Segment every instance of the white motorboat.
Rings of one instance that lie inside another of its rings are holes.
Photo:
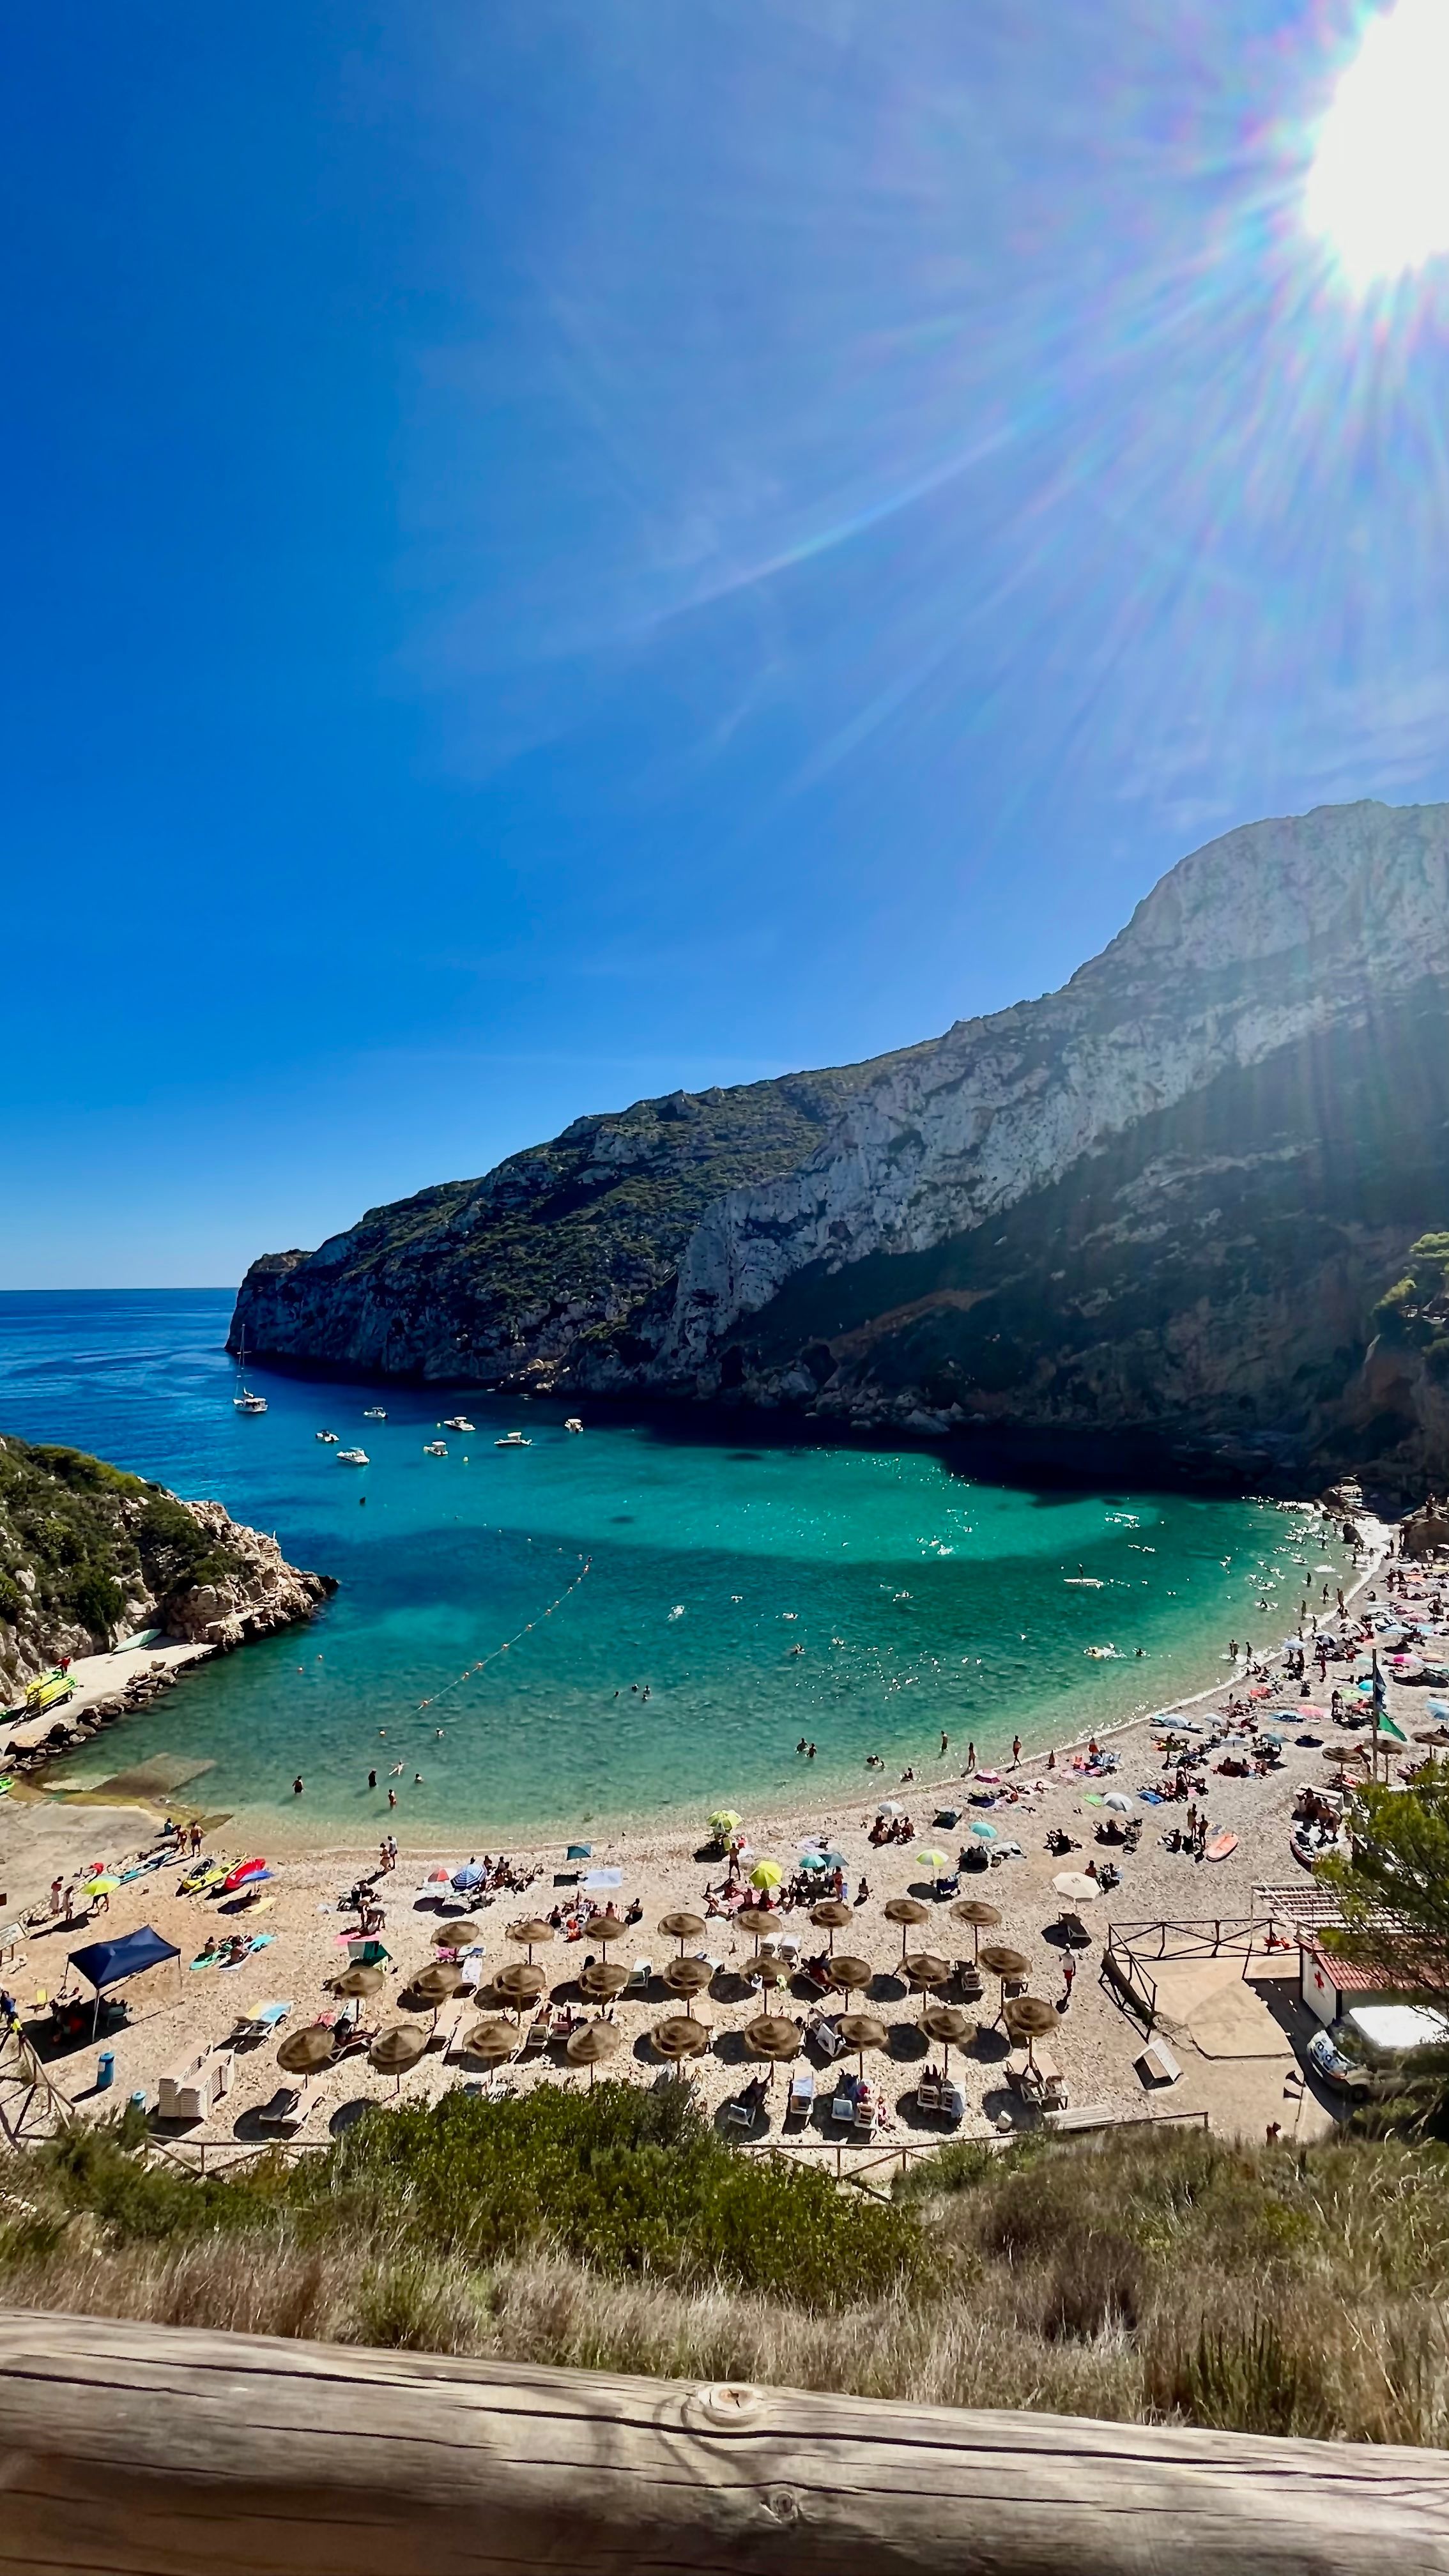
[[[508,1449],[527,1448],[532,1442],[520,1432],[515,1430],[504,1435],[495,1441],[495,1448]]]
[[[423,1454],[438,1457],[446,1457],[448,1452],[446,1443],[440,1440],[435,1440],[424,1444]]]
[[[446,1419],[443,1427],[460,1433],[472,1433],[475,1429],[475,1425],[467,1418],[460,1414]]]
[[[581,1419],[577,1417],[570,1417],[565,1419],[563,1427],[566,1434],[582,1434],[583,1426]]]
[[[366,1466],[370,1463],[366,1451],[360,1448],[339,1449],[337,1463],[345,1463],[356,1466]]]
[[[385,1409],[378,1407],[364,1408],[363,1418],[370,1421],[384,1421],[388,1418]]]
[[[316,1440],[322,1443],[336,1445],[339,1436],[334,1432],[328,1429],[319,1429],[315,1435]]]

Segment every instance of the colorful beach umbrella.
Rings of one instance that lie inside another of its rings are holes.
[[[944,1851],[929,1847],[917,1851],[914,1857],[917,1865],[930,1871],[933,1876],[939,1876],[950,1867],[949,1857]]]
[[[113,1892],[120,1886],[121,1882],[118,1877],[108,1872],[103,1872],[83,1882],[83,1893],[92,1897]]]
[[[254,1857],[233,1866],[223,1881],[223,1893],[230,1893],[252,1879],[266,1874],[266,1861],[260,1857]]]
[[[723,1839],[739,1830],[742,1820],[738,1812],[728,1809],[714,1811],[708,1818],[709,1827],[718,1839]]]
[[[780,1863],[770,1858],[759,1859],[750,1873],[750,1885],[759,1890],[773,1890],[781,1885],[784,1873]]]
[[[997,1828],[982,1819],[971,1822],[969,1832],[978,1839],[989,1842],[998,1839]]]

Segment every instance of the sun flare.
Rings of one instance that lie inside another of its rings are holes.
[[[1449,0],[1398,0],[1398,6],[1370,22],[1357,56],[1343,76],[1321,130],[1305,193],[1304,212],[1308,227],[1329,246],[1346,278],[1356,289],[1400,276],[1449,251]]]

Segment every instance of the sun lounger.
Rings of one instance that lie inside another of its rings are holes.
[[[941,2104],[941,2090],[938,2082],[924,2076],[917,2082],[916,2093],[916,2100],[918,2108],[924,2111],[938,2112]]]
[[[1145,2082],[1152,2083],[1171,2084],[1181,2079],[1182,2071],[1181,2066],[1165,2040],[1157,2035],[1134,2061]]]
[[[531,2022],[527,2029],[524,2045],[525,2055],[531,2057],[547,2049],[550,2037],[550,2025],[547,2017],[540,2017]]]
[[[874,2134],[880,2114],[880,2105],[873,2101],[856,2101],[852,2126],[854,2135],[869,2137]]]
[[[300,2089],[292,2087],[281,2087],[256,2114],[259,2124],[269,2127],[278,2127],[289,2124],[295,2119],[301,2104]]]
[[[1085,2106],[1044,2110],[1044,2124],[1056,2131],[1079,2131],[1111,2126],[1119,2124],[1119,2116],[1109,2104],[1097,2103]]]
[[[755,2125],[759,2112],[760,2104],[754,2098],[736,2098],[726,2102],[726,2124],[751,2128]]]
[[[796,2071],[791,2078],[786,2117],[808,2118],[814,2106],[816,2088],[814,2072],[806,2067]]]
[[[856,2077],[848,2077],[843,2080],[832,2101],[831,2108],[831,2119],[833,2124],[850,2124],[854,2122],[858,2084]]]
[[[846,2045],[835,2022],[819,2012],[811,2015],[806,2034],[815,2041],[828,2060],[832,2062],[845,2051]]]
[[[635,1958],[625,1992],[636,1993],[645,1990],[652,1980],[654,1973],[653,1961],[648,1958]]]
[[[952,2124],[959,2123],[965,2113],[965,2100],[960,2088],[953,2083],[947,2083],[941,2087],[939,2105],[940,2115]]]
[[[271,2003],[258,2007],[252,2014],[240,2016],[227,2044],[233,2047],[258,2045],[273,2035],[293,2008],[289,2000]]]

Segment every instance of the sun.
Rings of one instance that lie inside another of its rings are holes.
[[[1357,56],[1343,76],[1321,129],[1305,192],[1303,213],[1309,229],[1327,243],[1347,281],[1357,289],[1400,277],[1449,252],[1449,0],[1398,0],[1398,5],[1369,24]]]

